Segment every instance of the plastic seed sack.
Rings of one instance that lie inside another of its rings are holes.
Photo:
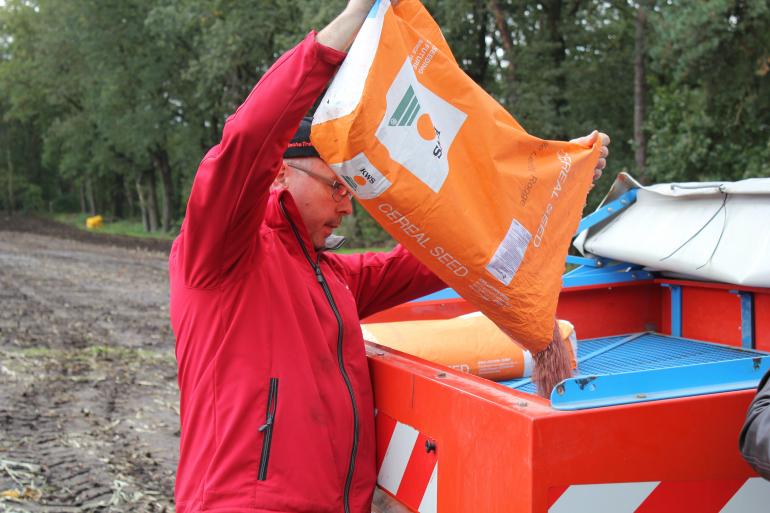
[[[410,321],[362,324],[364,339],[437,363],[468,373],[496,381],[528,377],[532,376],[533,360],[531,353],[515,343],[497,326],[479,312],[451,319]],[[567,321],[559,320],[559,329],[571,355],[571,368],[576,370],[577,341],[573,325]]]
[[[533,353],[544,349],[552,338],[554,318],[568,244],[576,230],[599,155],[600,143],[589,149],[571,143],[541,140],[525,132],[514,118],[459,68],[435,22],[418,0],[403,0],[394,8],[388,0],[376,2],[315,114],[310,138],[322,157],[347,184],[367,211],[394,237],[457,292],[477,307],[506,333]]]

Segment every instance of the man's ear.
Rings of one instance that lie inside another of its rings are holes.
[[[284,189],[288,188],[288,183],[287,176],[289,172],[285,161],[281,160],[281,165],[279,171],[274,180],[271,188],[276,188]]]

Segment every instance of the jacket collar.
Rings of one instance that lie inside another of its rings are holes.
[[[300,241],[313,261],[317,262],[319,251],[315,250],[312,241],[294,200],[289,191],[285,189],[271,190],[265,215],[265,222],[268,227],[281,232],[281,237],[289,242],[289,247],[297,247],[301,253]],[[325,247],[320,252],[339,249],[346,241],[345,237],[332,234],[325,240]]]

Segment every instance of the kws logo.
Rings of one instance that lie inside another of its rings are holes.
[[[364,153],[360,153],[350,160],[335,164],[329,165],[335,172],[348,186],[358,198],[365,199],[372,199],[380,195],[390,187],[391,183],[368,159]]]

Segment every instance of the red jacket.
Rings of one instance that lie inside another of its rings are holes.
[[[180,458],[175,491],[177,512],[300,512],[369,513],[376,476],[372,392],[359,319],[445,286],[401,247],[387,254],[342,255],[316,253],[289,192],[269,192],[283,152],[300,121],[344,58],[344,54],[318,44],[311,33],[303,42],[280,58],[262,78],[243,105],[226,122],[221,143],[207,153],[196,174],[184,223],[170,254],[171,320],[175,334],[181,396]]]

